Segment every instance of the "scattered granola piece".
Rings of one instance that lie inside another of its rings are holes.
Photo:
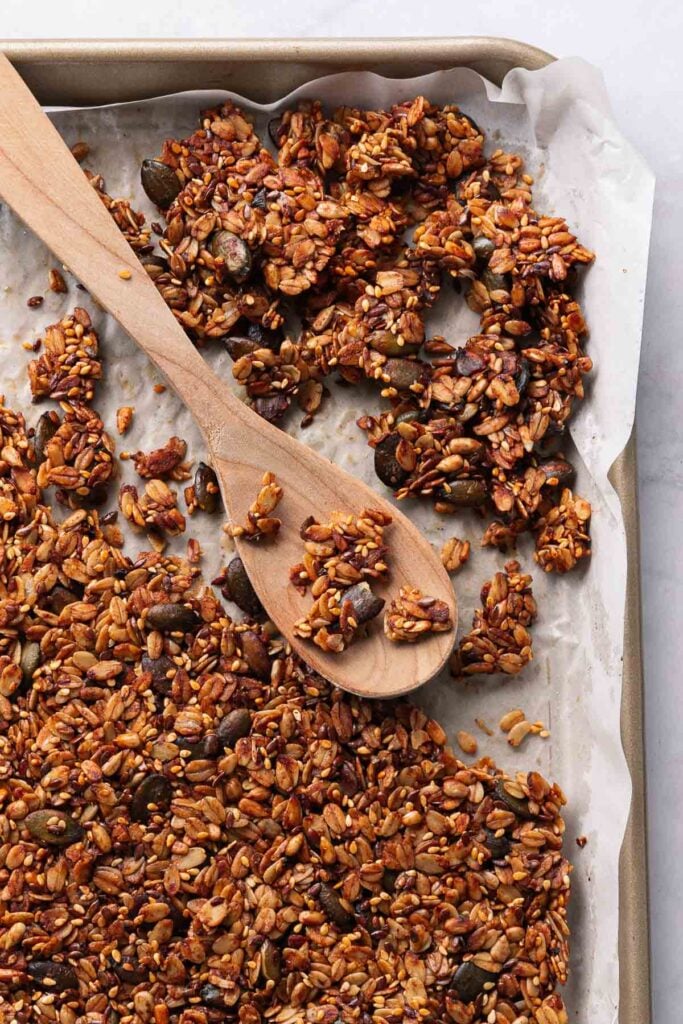
[[[475,718],[475,722],[480,729],[488,736],[490,737],[494,735],[494,733],[483,719],[479,718]]]
[[[71,152],[78,163],[82,163],[89,154],[90,148],[88,144],[82,141],[79,141],[71,147]]]
[[[439,599],[425,595],[415,586],[402,586],[399,592],[399,596],[393,600],[385,614],[384,623],[384,631],[389,640],[396,642],[417,642],[431,632],[443,632],[452,630],[453,626],[450,609],[447,604]]]
[[[281,520],[271,515],[283,497],[283,489],[277,484],[276,477],[270,472],[266,472],[263,477],[261,490],[247,512],[247,519],[245,525],[237,525],[229,524],[226,529],[231,537],[242,537],[248,540],[258,540],[267,536],[276,536],[281,526]]]
[[[62,421],[45,445],[44,458],[37,472],[38,485],[42,488],[52,486],[58,487],[57,500],[75,509],[83,504],[100,505],[106,500],[108,483],[116,476],[115,446],[113,440],[105,430],[103,423],[97,412],[82,404],[62,402],[62,407],[66,411]]]
[[[470,553],[470,542],[453,537],[445,542],[441,552],[441,559],[444,566],[449,573],[455,573],[468,561]]]
[[[56,293],[66,293],[68,290],[66,282],[62,274],[59,270],[53,268],[49,270],[48,281],[50,290]]]
[[[158,383],[153,386],[154,393],[158,394],[162,394],[166,392],[168,386]]]
[[[328,524],[320,524],[311,517],[302,524],[301,533],[305,550],[303,561],[290,569],[290,581],[303,593],[310,587],[314,601],[306,616],[295,623],[295,634],[303,638],[310,639],[324,650],[339,653],[346,648],[367,623],[381,612],[385,601],[374,594],[368,581],[386,576],[388,572],[387,548],[384,542],[384,530],[391,522],[391,516],[377,509],[366,508],[359,516],[335,512]]]
[[[122,485],[119,495],[119,507],[125,518],[135,527],[148,530],[153,543],[162,544],[162,550],[165,543],[163,535],[177,536],[185,530],[185,519],[177,507],[177,496],[163,480],[153,479],[145,483],[145,492],[140,498],[137,487],[130,485]]]
[[[175,481],[180,481],[188,479],[190,475],[188,465],[183,461],[187,451],[186,442],[178,437],[172,436],[163,446],[148,453],[139,451],[131,455],[137,472],[143,479],[163,478],[169,478]]]
[[[588,837],[584,835],[576,837],[576,844],[579,848],[584,849],[588,842]]]
[[[531,576],[520,573],[519,562],[511,561],[505,565],[505,572],[497,572],[492,580],[485,582],[481,592],[482,608],[476,610],[473,619],[473,629],[461,639],[459,646],[459,669],[462,674],[489,674],[501,672],[511,675],[519,673],[532,658],[532,641],[528,628],[536,618],[537,611],[531,588]]]
[[[84,308],[76,307],[73,312],[57,323],[47,327],[44,332],[41,355],[28,365],[29,381],[33,398],[49,398],[79,403],[87,403],[93,400],[96,382],[102,378],[102,365],[98,357],[98,337],[92,326],[90,316]]]
[[[134,413],[134,408],[130,406],[122,406],[117,409],[116,416],[116,424],[119,435],[125,435],[132,424]]]
[[[42,305],[44,301],[44,297],[40,295],[34,295],[29,298],[26,303],[29,308],[38,308]]]
[[[525,715],[523,709],[516,708],[507,712],[501,719],[499,723],[499,727],[504,733],[508,733],[512,728],[514,726],[525,719]]]
[[[515,748],[519,746],[525,738],[533,729],[532,724],[525,719],[516,723],[508,730],[508,737],[507,741],[509,745]]]
[[[473,755],[477,752],[478,746],[476,738],[470,733],[464,730],[460,730],[456,735],[457,742],[463,752],[468,755]]]
[[[535,559],[546,572],[566,573],[575,567],[579,560],[590,557],[591,551],[590,530],[591,505],[584,499],[574,495],[569,488],[565,488],[562,492],[559,504],[551,508],[538,522],[536,532],[536,546]]]
[[[118,276],[123,280],[127,281],[132,278],[132,274],[130,270],[125,268],[118,270]]]
[[[196,539],[192,538],[187,541],[187,560],[192,564],[197,564],[200,562],[202,554],[200,543]]]

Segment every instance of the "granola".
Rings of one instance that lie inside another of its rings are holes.
[[[433,632],[445,632],[453,629],[453,623],[448,605],[439,599],[425,595],[416,586],[401,586],[398,597],[391,602],[385,614],[384,621],[384,633],[390,641],[412,643],[417,642]]]
[[[305,616],[296,622],[294,628],[295,635],[311,640],[325,651],[341,653],[365,627],[384,607],[384,600],[374,594],[369,581],[385,578],[388,574],[388,549],[384,541],[384,530],[392,521],[389,514],[377,509],[367,508],[357,515],[335,512],[328,524],[320,524],[312,516],[303,523],[300,531],[304,546],[303,561],[291,567],[289,581],[303,593],[310,587],[313,601]]]
[[[37,399],[48,398],[88,404],[94,398],[96,383],[102,378],[102,365],[99,359],[99,343],[89,315],[85,309],[76,306],[73,312],[57,323],[47,327],[40,341],[41,355],[29,364],[28,371],[32,396]]]
[[[180,481],[188,479],[190,475],[188,465],[184,461],[187,451],[186,442],[177,436],[172,436],[163,446],[148,453],[139,451],[131,455],[137,474],[144,479],[165,478]]]
[[[535,558],[544,571],[564,573],[572,569],[581,559],[590,557],[591,550],[589,530],[591,507],[586,500],[574,495],[568,487],[562,491],[559,504],[550,508],[542,515],[537,524]]]
[[[532,640],[529,629],[537,617],[536,603],[531,590],[531,576],[521,573],[519,562],[510,561],[505,564],[505,572],[499,572],[481,588],[482,608],[475,610],[472,630],[461,639],[453,664],[456,675],[489,674],[501,672],[510,675],[518,674],[532,660]]]
[[[241,537],[251,541],[255,541],[270,536],[274,536],[278,533],[281,526],[281,520],[272,515],[282,498],[284,490],[278,485],[274,474],[268,471],[263,476],[261,489],[248,511],[246,521],[243,525],[231,524],[226,528],[231,537]]]

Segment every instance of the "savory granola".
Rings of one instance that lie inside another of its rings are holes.
[[[402,586],[397,597],[391,603],[384,616],[384,633],[390,641],[414,643],[426,637],[429,633],[449,631],[453,629],[453,622],[448,605],[439,599],[425,595],[416,586]]]

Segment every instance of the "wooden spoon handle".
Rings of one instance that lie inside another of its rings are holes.
[[[228,387],[215,376],[185,334],[159,293],[58,133],[8,59],[0,53],[0,195],[110,313],[165,374],[208,436],[215,421],[216,398],[220,397],[222,429],[227,432],[248,430],[260,418],[230,393]]]

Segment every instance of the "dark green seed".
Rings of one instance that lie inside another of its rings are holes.
[[[268,121],[267,129],[270,138],[274,145],[279,148],[280,129],[282,122],[281,116],[275,116]]]
[[[492,240],[483,235],[479,235],[474,240],[472,244],[476,257],[488,263],[488,261],[495,250],[495,246]]]
[[[489,292],[496,291],[509,291],[509,281],[507,275],[498,274],[491,271],[487,268],[481,275],[481,281]]]
[[[267,205],[267,197],[268,193],[266,188],[261,188],[255,195],[252,201],[251,206],[258,209],[265,210]]]
[[[259,678],[266,680],[270,678],[271,670],[271,661],[268,654],[268,649],[260,635],[252,631],[247,631],[238,635],[243,656],[247,663],[251,672]]]
[[[369,621],[377,616],[385,605],[385,600],[374,594],[366,581],[362,581],[347,589],[342,596],[342,603],[347,600],[351,602],[353,609],[353,617],[359,625]]]
[[[226,583],[230,598],[242,611],[251,616],[256,616],[264,612],[241,559],[237,555],[228,565],[226,571]]]
[[[149,608],[146,621],[148,626],[165,633],[178,632],[186,633],[196,629],[200,623],[200,618],[194,610],[182,604],[170,603],[158,603]]]
[[[151,816],[150,805],[154,805],[157,810],[162,813],[168,810],[172,797],[172,788],[168,779],[161,774],[153,773],[145,778],[137,787],[131,800],[130,811],[131,820],[138,822],[148,822]]]
[[[531,376],[531,370],[529,362],[526,358],[522,357],[521,356],[519,368],[515,377],[515,385],[520,396],[520,398],[524,395]]]
[[[210,1007],[224,1007],[225,1005],[222,990],[216,986],[210,983],[205,983],[200,989],[199,996],[203,1004]]]
[[[439,499],[457,508],[474,507],[479,507],[485,503],[487,496],[487,489],[484,481],[476,479],[457,479],[448,483],[439,494]]]
[[[247,331],[247,337],[253,341],[258,342],[259,347],[263,347],[271,349],[275,351],[279,351],[283,338],[281,332],[264,328],[261,324],[256,322],[248,324]]]
[[[141,182],[144,190],[149,199],[160,209],[168,208],[181,190],[181,183],[173,169],[162,161],[151,159],[147,159],[142,162],[141,169]]]
[[[425,379],[427,364],[419,360],[399,359],[390,358],[382,368],[383,375],[388,377],[389,385],[399,390],[409,390],[411,386]]]
[[[515,797],[506,791],[503,780],[499,780],[496,784],[494,790],[494,798],[503,803],[508,809],[522,818],[529,819],[533,817],[529,811],[528,800]]]
[[[484,829],[484,841],[487,849],[488,849],[493,860],[503,860],[509,852],[511,847],[508,837],[504,835],[499,837],[492,830]]]
[[[251,726],[251,714],[247,708],[239,708],[228,713],[220,722],[215,732],[223,746],[234,747],[235,743],[249,733]]]
[[[271,940],[266,939],[261,948],[261,968],[264,978],[268,981],[279,982],[281,977],[281,956],[280,951]]]
[[[225,339],[225,347],[230,357],[233,361],[237,361],[244,356],[248,355],[265,346],[247,337],[236,336]]]
[[[248,246],[240,237],[229,231],[222,229],[213,235],[211,243],[211,251],[215,259],[221,259],[226,272],[236,283],[243,283],[251,272],[252,264],[251,253]]]
[[[561,458],[557,457],[546,459],[538,464],[538,468],[545,473],[547,481],[554,480],[553,486],[559,485],[564,486],[570,484],[575,475],[574,467],[567,461]]]
[[[342,931],[348,931],[354,928],[356,924],[355,916],[344,907],[334,889],[328,885],[322,882],[319,892],[318,899],[323,910],[328,918]]]
[[[392,869],[385,868],[382,878],[381,885],[383,890],[391,895],[395,891],[396,885],[400,872]]]
[[[417,353],[420,347],[419,345],[412,345],[404,343],[400,343],[398,337],[390,331],[386,330],[384,331],[377,331],[370,335],[368,339],[368,343],[371,348],[385,356],[392,357],[405,357]]]
[[[198,741],[194,742],[190,742],[183,738],[180,738],[176,741],[180,751],[189,755],[185,760],[211,760],[216,758],[222,751],[222,745],[216,733],[209,733]]]
[[[483,970],[471,961],[467,961],[458,967],[453,977],[452,982],[462,1002],[472,1003],[483,990],[486,983],[496,983],[497,975]]]
[[[403,423],[421,422],[425,416],[421,409],[405,409],[404,411],[395,416],[395,421],[396,425]]]
[[[59,418],[55,412],[45,412],[40,417],[36,425],[33,442],[37,460],[40,462],[44,461],[46,454],[46,449],[49,442],[55,434],[60,424]]]
[[[48,608],[53,614],[58,615],[69,605],[79,600],[78,595],[69,589],[58,584],[49,593],[46,598],[46,604]]]
[[[79,842],[84,837],[84,831],[80,824],[62,810],[46,808],[32,812],[24,820],[24,824],[33,838],[43,845],[63,847]]]
[[[288,395],[277,394],[275,395],[262,396],[256,397],[253,401],[253,408],[260,416],[270,422],[274,422],[282,417],[289,407],[291,401]]]
[[[374,449],[374,466],[376,474],[381,481],[388,487],[396,489],[402,485],[409,475],[398,462],[395,456],[396,450],[401,440],[399,433],[392,433],[379,442]]]
[[[20,665],[22,672],[23,682],[26,687],[30,686],[32,682],[34,673],[41,663],[41,658],[40,645],[32,641],[23,641],[20,659]]]
[[[60,992],[79,988],[78,981],[74,969],[70,965],[47,960],[49,961],[31,961],[26,968],[26,972],[33,981],[53,992]]]
[[[456,355],[455,364],[457,372],[460,376],[465,376],[470,377],[476,373],[481,372],[487,366],[487,360],[478,354],[467,349],[460,349]]]
[[[549,428],[543,437],[534,443],[534,452],[543,459],[548,458],[556,454],[563,446],[565,439],[563,427],[556,427],[553,429]]]
[[[167,674],[170,672],[176,673],[178,667],[171,658],[163,654],[156,658],[151,658],[146,655],[142,656],[141,666],[144,672],[150,672],[152,677],[151,685],[154,692],[162,696],[166,696],[171,692],[172,686],[172,678]]]
[[[119,962],[111,960],[111,968],[120,981],[133,985],[140,984],[148,979],[148,971],[136,963],[128,962]]]
[[[199,508],[208,513],[213,513],[217,511],[220,501],[220,492],[217,477],[214,470],[205,463],[200,462],[197,468],[194,479],[194,493]]]
[[[145,269],[149,277],[154,281],[163,273],[168,270],[167,263],[161,257],[150,254],[141,257],[140,261]]]

